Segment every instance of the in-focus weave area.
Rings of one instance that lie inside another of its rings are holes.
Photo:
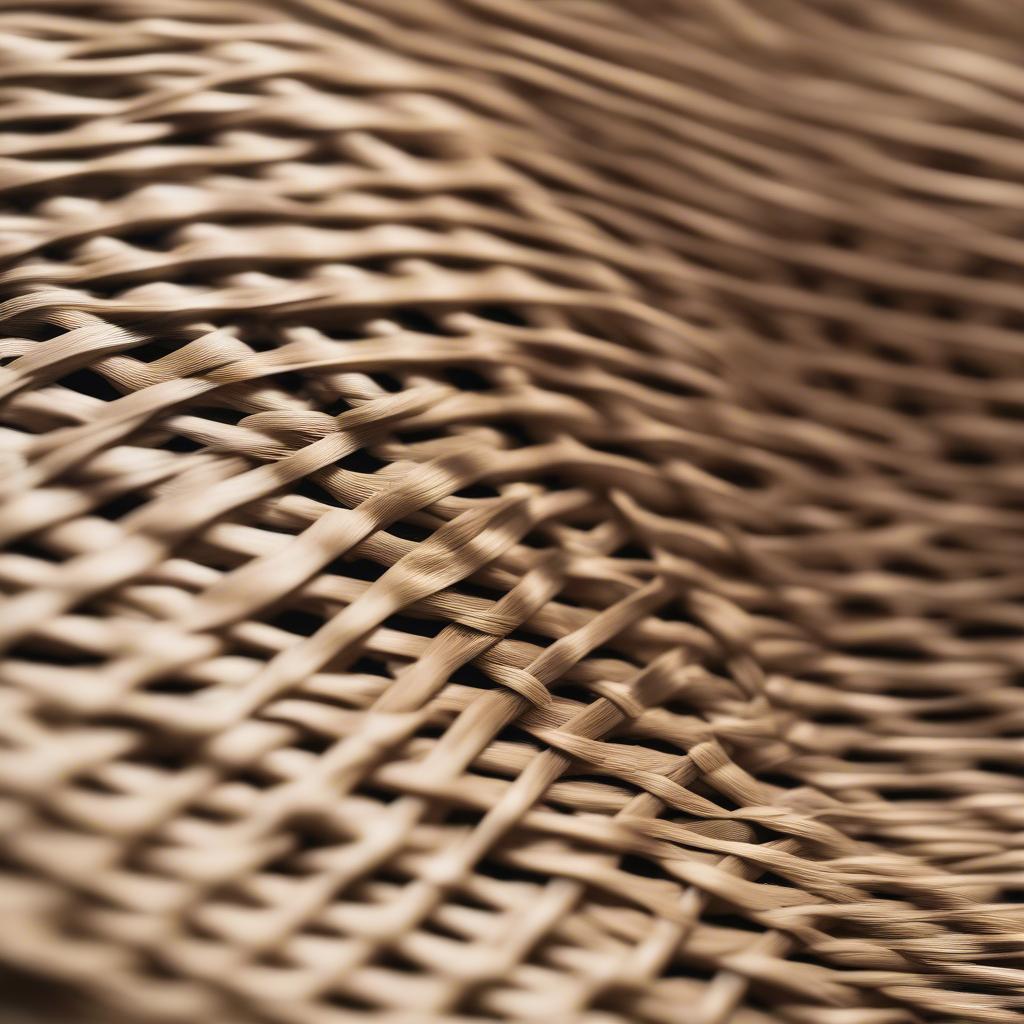
[[[1015,0],[279,0],[2,1],[0,25],[0,964],[43,985],[65,984],[120,1021],[297,1024],[536,1021],[576,1024],[1012,1024],[1024,1018],[1024,8]]]

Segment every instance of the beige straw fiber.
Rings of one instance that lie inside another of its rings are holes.
[[[1024,1010],[1024,1],[993,0],[0,0],[0,1015],[61,997],[58,1024],[489,1024],[1015,1024]]]

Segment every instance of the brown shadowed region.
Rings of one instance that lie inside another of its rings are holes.
[[[32,1024],[1022,1024],[1024,1004],[1024,1],[1003,0],[0,0],[0,1023]]]

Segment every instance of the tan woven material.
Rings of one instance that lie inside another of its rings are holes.
[[[573,1024],[1009,1024],[1024,1019],[1024,342],[1024,7],[1016,0],[253,0],[0,2],[0,287],[0,594],[0,963],[30,987],[65,986],[108,1021],[300,1024],[527,1021]]]

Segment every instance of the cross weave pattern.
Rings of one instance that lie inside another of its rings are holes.
[[[1013,1024],[1024,1019],[1024,343],[1024,14],[1015,0],[630,0],[47,0],[38,4],[0,2],[0,648],[0,963],[85,994],[114,1021],[304,1024],[531,1021],[577,1024]]]

